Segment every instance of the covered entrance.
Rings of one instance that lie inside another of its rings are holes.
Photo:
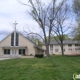
[[[4,55],[16,56],[21,55],[26,55],[27,50],[26,49],[28,48],[24,47],[4,47],[3,49]]]
[[[11,49],[11,51],[10,55],[18,55],[18,49]]]

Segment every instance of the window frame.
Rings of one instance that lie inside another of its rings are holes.
[[[55,52],[58,52],[59,50],[60,49],[55,49]]]
[[[19,49],[19,55],[25,55],[25,49]]]
[[[10,55],[10,49],[4,49],[4,54],[6,55]]]
[[[72,48],[71,48],[67,50],[70,52],[72,52]]]
[[[54,45],[50,44],[50,50],[54,51],[53,50],[53,46]]]
[[[72,47],[72,44],[68,44],[68,47]]]

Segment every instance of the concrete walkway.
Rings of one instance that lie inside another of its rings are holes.
[[[2,55],[1,57],[0,55],[0,60],[12,59],[16,58],[20,58],[19,54],[18,56],[11,55],[13,56],[9,55]]]
[[[34,58],[34,56],[22,56],[19,58]]]
[[[0,58],[0,60],[12,59],[13,58]]]
[[[19,58],[34,58],[34,56],[19,56],[21,55],[16,56],[4,55],[2,56],[0,56],[0,60],[12,59]]]

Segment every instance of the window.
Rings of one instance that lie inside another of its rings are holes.
[[[14,46],[15,45],[15,46],[18,46],[18,41],[19,41],[19,34],[18,33],[16,33],[16,36],[14,35],[14,33],[11,34],[11,46]],[[15,44],[14,44],[14,39],[15,39]],[[14,38],[14,37],[16,37]]]
[[[75,44],[75,46],[78,46],[78,44]]]
[[[25,55],[25,49],[19,49],[19,54],[21,55]]]
[[[75,44],[75,46],[80,46],[80,44]]]
[[[79,51],[80,49],[79,48],[75,48],[75,51]]]
[[[55,49],[55,52],[58,52],[59,49]]]
[[[50,50],[53,50],[53,45],[50,45]]]
[[[65,52],[65,49],[62,50]]]
[[[14,33],[12,33],[11,36],[11,46],[14,46]]]
[[[73,51],[71,50],[73,49],[68,49],[69,52]]]
[[[15,46],[18,46],[18,43],[19,35],[20,34],[16,33],[16,37]]]
[[[72,44],[68,44],[69,47],[72,47]]]
[[[4,49],[4,54],[10,54],[10,49]]]

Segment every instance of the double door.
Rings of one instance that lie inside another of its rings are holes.
[[[18,49],[11,49],[11,55],[18,55]]]

